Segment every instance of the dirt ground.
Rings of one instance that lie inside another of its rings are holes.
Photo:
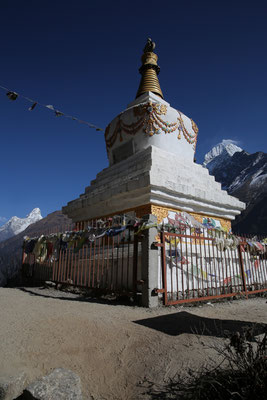
[[[179,371],[186,371],[188,367],[196,368],[206,362],[217,361],[216,353],[210,346],[217,345],[223,342],[225,333],[240,330],[252,323],[260,323],[267,324],[266,298],[261,297],[213,304],[204,304],[191,307],[181,307],[161,308],[152,310],[131,306],[109,304],[82,299],[77,295],[57,291],[53,289],[31,288],[0,288],[0,375],[15,375],[22,371],[26,372],[29,382],[48,373],[55,368],[60,367],[71,369],[81,377],[84,396],[87,400],[90,394],[94,400],[108,400],[145,399],[145,380],[161,383],[174,376]]]

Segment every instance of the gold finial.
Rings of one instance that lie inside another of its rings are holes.
[[[142,65],[139,70],[139,71],[142,76],[138,91],[136,97],[136,98],[146,92],[150,91],[163,98],[163,94],[162,93],[157,75],[158,75],[160,71],[160,67],[157,65],[157,61],[158,57],[153,51],[155,48],[155,44],[149,37],[146,44],[144,48],[143,53],[141,60],[142,61]]]

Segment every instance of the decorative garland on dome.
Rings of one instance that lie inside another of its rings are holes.
[[[186,140],[189,144],[193,144],[194,149],[195,151],[196,146],[198,129],[197,125],[196,125],[192,119],[191,118],[192,129],[194,130],[194,134],[190,134],[187,129],[186,130],[182,117],[180,110],[178,112],[180,116],[178,119],[180,122],[182,129],[181,129]]]
[[[148,102],[150,103],[143,104],[133,108],[133,113],[135,117],[140,117],[137,121],[130,124],[123,123],[119,115],[119,117],[112,135],[109,139],[108,137],[110,129],[110,125],[106,128],[105,135],[107,150],[108,150],[113,146],[117,139],[118,135],[121,143],[123,141],[122,134],[123,132],[130,135],[135,135],[143,126],[143,131],[150,136],[161,133],[162,130],[166,134],[170,134],[177,130],[178,130],[178,134],[177,139],[181,140],[181,132],[182,132],[187,142],[193,145],[194,151],[196,147],[198,127],[191,118],[191,122],[194,133],[192,134],[186,129],[182,118],[181,112],[178,111],[179,115],[176,122],[170,123],[164,120],[159,116],[167,114],[167,106],[162,104]]]

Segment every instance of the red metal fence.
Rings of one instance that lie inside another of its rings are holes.
[[[127,229],[115,236],[104,236],[93,240],[79,247],[77,241],[63,248],[59,248],[58,254],[54,254],[42,261],[36,260],[33,254],[28,254],[23,261],[24,267],[24,274],[27,275],[36,282],[41,282],[46,280],[50,280],[55,282],[93,289],[100,289],[114,292],[127,293],[136,292],[136,287],[138,279],[140,279],[140,261],[141,253],[140,248],[141,246],[139,237],[135,235],[133,230]]]
[[[194,229],[188,227],[179,233],[161,232],[161,245],[162,250],[160,282],[158,292],[163,294],[164,305],[168,305],[240,295],[248,296],[249,294],[262,292],[267,290],[267,246],[260,244],[254,248],[251,239],[243,238],[238,240],[233,236],[213,230],[201,229],[201,233]]]
[[[187,226],[172,232],[161,232],[161,241],[158,256],[159,274],[157,283],[153,282],[153,287],[163,299],[164,305],[168,305],[227,297],[231,297],[239,295],[246,297],[250,294],[263,292],[267,290],[267,245],[245,237],[239,238],[216,230],[193,228]],[[59,233],[55,237],[64,242],[54,246],[53,253],[37,257],[32,253],[24,254],[23,269],[24,275],[28,276],[32,282],[41,282],[49,280],[59,283],[103,291],[110,291],[118,293],[137,293],[137,289],[144,294],[146,290],[152,287],[148,281],[150,275],[145,273],[148,266],[146,257],[142,258],[143,266],[141,262],[141,251],[143,246],[144,254],[148,256],[151,249],[142,241],[146,233],[140,232],[137,236],[134,226],[127,228],[120,226],[121,231],[113,236],[108,234],[106,229],[110,225],[105,225],[105,236],[99,236],[99,230],[97,226],[82,231]],[[65,234],[70,236],[68,242],[63,240]],[[93,236],[89,238],[90,232],[94,232]],[[45,242],[48,247],[49,236]],[[77,230],[85,227],[76,226]],[[87,239],[83,243],[80,239]]]

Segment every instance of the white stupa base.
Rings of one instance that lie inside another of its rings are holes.
[[[147,204],[152,204],[177,209],[183,211],[198,213],[232,220],[245,208],[245,204],[221,189],[221,184],[215,181],[214,177],[210,175],[207,169],[196,163],[185,161],[181,157],[153,146],[151,146],[125,160],[105,169],[98,174],[96,178],[80,197],[68,203],[61,211],[75,222],[78,222],[109,215],[138,207]]]

